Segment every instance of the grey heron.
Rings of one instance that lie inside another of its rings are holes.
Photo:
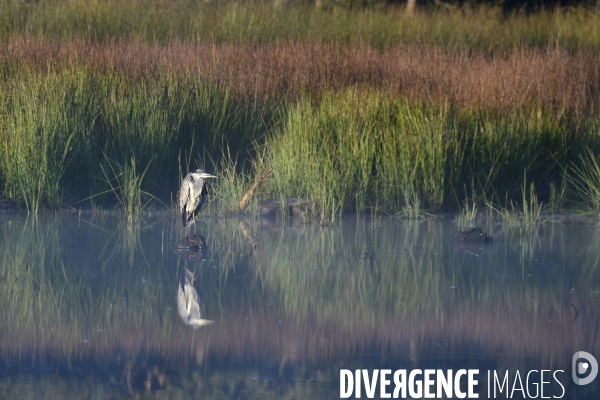
[[[196,327],[212,324],[214,321],[204,319],[201,308],[201,301],[199,293],[194,284],[194,275],[186,268],[184,268],[182,277],[181,277],[178,289],[178,311],[181,318],[185,324]]]
[[[200,211],[206,197],[206,184],[205,179],[212,178],[216,178],[216,176],[206,173],[201,169],[197,169],[196,171],[188,173],[182,181],[179,193],[179,207],[182,214],[183,226],[185,227],[196,218],[197,215]]]

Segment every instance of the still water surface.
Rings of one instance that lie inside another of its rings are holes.
[[[523,398],[516,371],[525,385],[528,371],[552,370],[541,378],[539,373],[530,374],[530,398],[543,378],[545,395],[571,399],[600,399],[600,377],[584,387],[573,384],[571,358],[576,351],[586,351],[600,359],[600,233],[586,222],[549,222],[530,229],[490,224],[481,227],[495,236],[493,245],[459,243],[455,240],[456,224],[450,220],[408,221],[397,219],[346,219],[326,227],[287,221],[227,218],[198,221],[187,234],[203,236],[193,244],[179,244],[184,236],[178,218],[150,218],[132,226],[117,219],[75,215],[32,217],[0,215],[0,399],[241,398],[340,398],[340,370],[414,369],[479,369],[478,398],[489,398],[487,372],[503,377],[508,371],[508,386],[517,388],[512,398]],[[178,315],[178,292],[185,282],[186,270],[193,274],[202,317],[213,322],[201,327],[192,326]]]

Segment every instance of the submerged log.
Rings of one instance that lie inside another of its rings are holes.
[[[258,214],[262,216],[266,216],[280,214],[286,214],[289,216],[297,216],[311,206],[311,202],[294,197],[287,197],[284,204],[280,199],[266,199],[258,201]]]
[[[174,254],[181,256],[188,261],[196,262],[202,260],[207,250],[207,246],[204,237],[196,233],[194,236],[188,236],[184,237],[181,241],[173,243],[172,248]]]
[[[477,227],[471,227],[473,228],[468,228],[463,231],[458,231],[456,234],[456,240],[467,242],[480,242],[489,243],[493,241],[493,237],[488,235],[487,232],[483,232],[481,228]]]

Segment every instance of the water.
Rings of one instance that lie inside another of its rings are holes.
[[[585,222],[547,222],[530,229],[490,224],[481,227],[495,236],[493,245],[456,243],[456,224],[448,220],[404,221],[395,218],[373,219],[348,218],[326,227],[300,223],[230,218],[200,220],[189,232],[205,239],[177,246],[183,235],[178,218],[149,218],[134,226],[113,218],[70,215],[34,217],[0,215],[0,399],[206,398],[340,398],[340,371],[365,369],[371,378],[374,370],[391,369],[389,395],[394,391],[393,372],[421,369],[479,370],[475,391],[482,398],[493,398],[494,373],[509,384],[495,398],[506,398],[509,385],[514,398],[533,398],[543,379],[546,398],[595,399],[600,395],[600,377],[584,387],[573,384],[571,363],[574,352],[586,351],[600,359],[600,237],[597,229]],[[178,290],[185,284],[186,268],[194,277],[193,289],[199,296],[198,310],[209,323],[195,328],[178,315]],[[460,391],[467,391],[466,376],[460,382]],[[363,383],[361,396],[368,397]]]

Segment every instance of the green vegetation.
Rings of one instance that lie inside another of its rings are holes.
[[[250,139],[264,132],[268,119],[262,109],[237,103],[227,96],[227,91],[193,76],[176,79],[172,77],[145,82],[132,82],[121,76],[95,74],[91,71],[76,66],[56,72],[42,73],[30,69],[22,70],[6,78],[0,90],[3,103],[0,119],[2,189],[5,197],[23,204],[34,213],[44,206],[55,207],[65,202],[76,207],[79,200],[90,199],[97,204],[107,203],[102,194],[113,195],[129,215],[141,211],[141,190],[164,199],[177,190],[181,177],[179,159],[188,170],[198,156],[212,155],[229,143],[238,151],[251,144]]]
[[[36,214],[45,207],[104,207],[116,204],[134,221],[148,202],[171,204],[184,173],[201,166],[221,177],[210,186],[217,213],[248,211],[262,198],[300,197],[310,204],[309,214],[323,223],[348,212],[383,211],[415,218],[427,212],[464,210],[465,218],[472,221],[480,210],[535,222],[542,211],[559,212],[575,207],[598,214],[593,164],[600,147],[598,134],[600,27],[598,10],[583,8],[508,15],[486,6],[449,10],[433,9],[407,17],[402,7],[354,9],[325,3],[322,8],[295,4],[277,6],[258,2],[143,2],[66,0],[53,2],[4,1],[0,16],[0,196]]]
[[[593,209],[596,217],[600,217],[600,162],[596,153],[588,148],[587,150],[580,155],[581,161],[581,166],[575,165],[573,168],[575,187],[576,190],[585,204]]]
[[[391,212],[410,208],[416,198],[429,210],[438,210],[447,205],[462,205],[466,199],[516,209],[522,207],[525,219],[535,221],[540,213],[534,182],[550,185],[561,171],[560,167],[577,156],[587,145],[598,149],[597,122],[591,119],[573,126],[573,119],[542,111],[518,112],[501,117],[492,112],[434,107],[412,102],[400,101],[378,93],[348,92],[334,95],[328,94],[317,101],[302,100],[290,111],[281,133],[271,136],[267,142],[267,163],[274,170],[269,185],[275,198],[295,193],[318,203],[321,220],[332,219],[350,207],[360,210],[367,208],[383,209]]]
[[[166,43],[174,39],[216,43],[251,43],[308,41],[313,42],[341,43],[350,46],[364,44],[380,48],[402,44],[433,45],[451,49],[468,48],[486,52],[523,46],[540,47],[559,45],[572,49],[586,48],[600,50],[600,15],[597,10],[582,7],[565,10],[546,10],[530,15],[516,13],[508,16],[499,8],[486,6],[473,7],[467,6],[454,10],[442,7],[411,15],[406,14],[403,7],[349,7],[325,1],[322,9],[306,4],[288,4],[277,7],[272,1],[228,1],[208,2],[191,0],[172,2],[145,0],[132,2],[125,0],[68,0],[27,2],[4,0],[0,9],[0,38],[5,39],[22,35],[44,35],[57,38],[83,37],[95,41],[138,38],[146,41]]]

